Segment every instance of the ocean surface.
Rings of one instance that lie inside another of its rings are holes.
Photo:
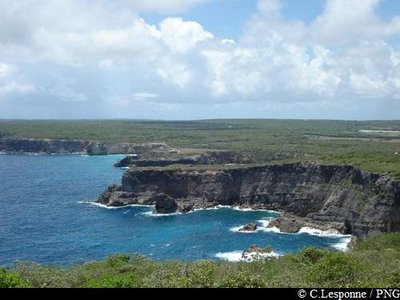
[[[183,215],[156,216],[151,213],[152,207],[129,207],[114,209],[102,207],[92,203],[109,184],[119,183],[124,170],[112,166],[121,156],[39,155],[0,155],[0,265],[11,266],[15,260],[26,260],[55,265],[69,265],[103,258],[115,253],[140,253],[156,260],[173,259],[192,260],[205,259],[225,259],[233,261],[241,258],[241,254],[249,245],[272,246],[276,255],[297,251],[307,246],[326,247],[340,250],[344,249],[350,237],[326,233],[304,228],[300,234],[284,234],[275,229],[265,228],[271,218],[276,217],[278,213],[267,211],[245,211],[233,208],[222,207],[208,210],[202,210]],[[254,221],[260,226],[255,233],[242,233],[238,231],[240,226]]]

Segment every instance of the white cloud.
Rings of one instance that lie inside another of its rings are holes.
[[[0,85],[0,97],[2,97],[23,94],[27,94],[35,92],[37,89],[34,85],[30,84],[20,83],[12,81],[3,85]]]
[[[310,34],[317,42],[334,43],[352,43],[356,40],[360,40],[368,38],[380,38],[395,35],[400,35],[400,18],[397,16],[387,23],[381,20],[376,13],[377,6],[383,1],[379,0],[368,0],[358,1],[336,0],[327,0],[324,12],[317,18],[311,29]]]
[[[164,82],[172,84],[177,87],[181,88],[185,88],[190,81],[192,76],[190,69],[187,65],[178,61],[167,58],[161,60],[159,65],[156,71],[158,75],[162,78]]]
[[[150,11],[162,13],[169,13],[180,12],[189,8],[190,7],[207,2],[208,0],[125,0],[125,2],[131,6],[131,7],[137,11]]]
[[[274,16],[274,15],[277,16],[280,12],[281,7],[281,3],[280,0],[259,0],[257,4],[258,11],[263,14],[265,15]]]
[[[400,38],[400,16],[385,21],[376,13],[381,1],[377,0],[352,1],[340,0],[327,0],[323,12],[311,23],[285,20],[281,11],[282,3],[278,0],[259,0],[257,11],[243,30],[243,34],[237,39],[220,39],[199,23],[177,17],[167,17],[158,24],[149,24],[139,14],[144,11],[164,13],[181,11],[208,0],[137,1],[131,0],[66,0],[60,1],[0,0],[0,58],[0,95],[10,97],[39,91],[42,99],[60,99],[66,104],[91,105],[107,113],[114,102],[127,107],[126,115],[130,106],[139,103],[145,107],[153,102],[162,103],[171,109],[176,108],[182,103],[195,103],[218,105],[226,108],[225,103],[243,103],[231,107],[242,110],[244,105],[255,107],[257,103],[280,116],[278,109],[303,109],[310,112],[313,106],[339,112],[345,98],[353,101],[354,107],[364,107],[359,103],[381,103],[393,108],[398,101],[400,85],[400,48],[389,39]]]
[[[342,0],[327,0],[323,13],[310,26],[300,22],[285,21],[280,14],[280,0],[259,0],[258,13],[253,17],[240,41],[234,46],[203,51],[209,67],[209,78],[208,85],[213,95],[222,96],[226,99],[258,100],[275,101],[280,103],[290,101],[300,102],[335,101],[339,97],[358,99],[370,98],[381,99],[395,97],[400,73],[394,71],[399,63],[399,50],[384,41],[388,36],[397,34],[397,17],[387,22],[381,21],[376,12],[379,1],[371,0],[355,3]],[[334,47],[339,41],[343,47]]]
[[[184,53],[195,47],[197,43],[210,39],[213,39],[213,34],[204,30],[200,24],[196,22],[184,21],[180,18],[165,18],[160,24],[161,35],[163,40],[172,52],[177,52]]]
[[[13,72],[14,71],[13,67],[7,64],[3,63],[0,62],[0,79],[5,78],[11,75]]]
[[[155,99],[159,97],[159,95],[155,93],[142,92],[140,93],[135,93],[133,94],[133,98],[136,100],[142,100],[151,99]]]

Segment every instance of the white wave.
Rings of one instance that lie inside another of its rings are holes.
[[[251,253],[235,250],[237,251],[225,252],[219,252],[215,254],[215,257],[219,258],[219,259],[228,261],[233,262],[251,262],[258,259],[265,258],[275,258],[280,256],[282,255],[273,251],[269,253],[254,253],[256,252]]]
[[[215,258],[216,257],[220,259],[232,262],[237,262],[242,260],[242,255],[243,251],[233,251],[231,252],[219,252],[215,254]]]
[[[342,234],[340,234],[337,230],[333,229],[326,230],[322,230],[310,227],[302,227],[299,231],[298,233],[305,233],[310,235],[314,235],[328,237],[340,237],[344,235]]]
[[[265,228],[261,228],[260,231],[267,232],[271,232],[283,234],[287,234],[288,233],[282,232],[281,231],[279,228],[275,227],[263,227]]]
[[[92,201],[78,201],[79,204],[87,204],[95,206],[102,208],[114,210],[116,209],[120,209],[132,207],[143,207],[150,208],[155,207],[151,205],[137,204],[131,204],[123,206],[110,206]]]
[[[274,218],[272,217],[270,218],[257,220],[261,225],[258,229],[263,232],[271,232],[283,234],[287,234],[283,232],[282,233],[280,229],[274,226],[275,227],[268,227],[270,223]]]
[[[245,226],[243,225],[239,226],[231,227],[229,230],[232,232],[238,233],[249,234],[255,233],[263,229],[260,228],[258,226],[257,229],[252,231],[243,231],[239,230],[241,229]]]
[[[150,217],[165,217],[172,216],[181,215],[184,213],[178,212],[166,214],[155,213],[152,211],[147,211],[149,212],[144,212],[140,214]]]
[[[79,156],[84,157],[90,157],[90,155],[86,154],[82,154]]]
[[[121,167],[121,169],[128,170],[130,168],[128,167]]]
[[[268,227],[269,224],[273,218],[270,218],[266,219],[261,219],[256,221],[260,223],[262,227]]]
[[[280,214],[278,211],[271,210],[265,209],[261,209],[245,208],[238,206],[229,206],[227,207],[237,211],[248,212],[266,212]]]
[[[348,237],[343,237],[340,241],[332,246],[334,248],[340,251],[344,251],[344,252],[349,250],[348,246],[351,240],[351,236],[346,236]]]

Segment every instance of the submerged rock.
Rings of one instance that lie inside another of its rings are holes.
[[[290,233],[296,233],[303,227],[305,223],[303,219],[292,217],[278,217],[278,218],[271,220],[267,227],[270,228],[274,227],[278,228],[281,232]]]
[[[240,231],[255,231],[257,228],[257,224],[253,223],[250,223],[243,226],[243,227],[238,230]]]
[[[183,213],[187,213],[193,210],[193,205],[191,204],[181,204],[183,205],[179,205],[179,211]]]
[[[178,206],[174,199],[166,194],[161,193],[156,195],[151,200],[155,202],[155,212],[161,214],[168,214],[177,212],[178,208]]]
[[[250,253],[258,253],[263,252],[263,249],[257,245],[255,244],[254,244],[250,246],[249,247],[245,252]]]

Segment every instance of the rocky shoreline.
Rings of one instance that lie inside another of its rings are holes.
[[[149,154],[157,152],[165,152],[169,149],[165,144],[161,143],[140,144],[126,143],[105,143],[97,141],[60,139],[39,139],[2,137],[0,140],[0,152],[12,154],[23,153],[46,154],[75,154],[98,155],[123,154]]]
[[[310,227],[322,230],[334,230],[341,233],[363,236],[380,232],[389,232],[400,231],[400,182],[389,177],[362,171],[351,166],[321,165],[313,163],[294,163],[290,164],[263,166],[235,166],[225,169],[145,168],[131,167],[124,173],[121,186],[110,186],[98,199],[99,203],[110,206],[122,206],[132,204],[141,204],[156,205],[163,208],[159,213],[187,212],[194,209],[213,207],[219,205],[239,206],[243,208],[276,210],[282,212],[282,216],[272,221],[269,226],[278,228],[284,232],[297,232],[303,227]]]
[[[121,185],[108,187],[99,197],[97,203],[109,206],[121,206],[133,204],[155,205],[157,213],[189,212],[193,210],[214,207],[219,205],[238,206],[243,208],[276,210],[283,214],[267,226],[277,228],[283,232],[297,232],[305,226],[325,231],[330,230],[357,236],[369,235],[378,232],[400,232],[400,182],[388,176],[362,171],[352,166],[322,165],[314,163],[297,163],[274,165],[254,166],[255,159],[247,153],[230,151],[200,151],[195,154],[187,155],[162,143],[141,144],[121,143],[115,144],[81,140],[30,139],[1,136],[0,141],[0,153],[36,153],[40,154],[61,153],[78,153],[90,155],[130,154],[115,165],[129,169],[123,175]]]

